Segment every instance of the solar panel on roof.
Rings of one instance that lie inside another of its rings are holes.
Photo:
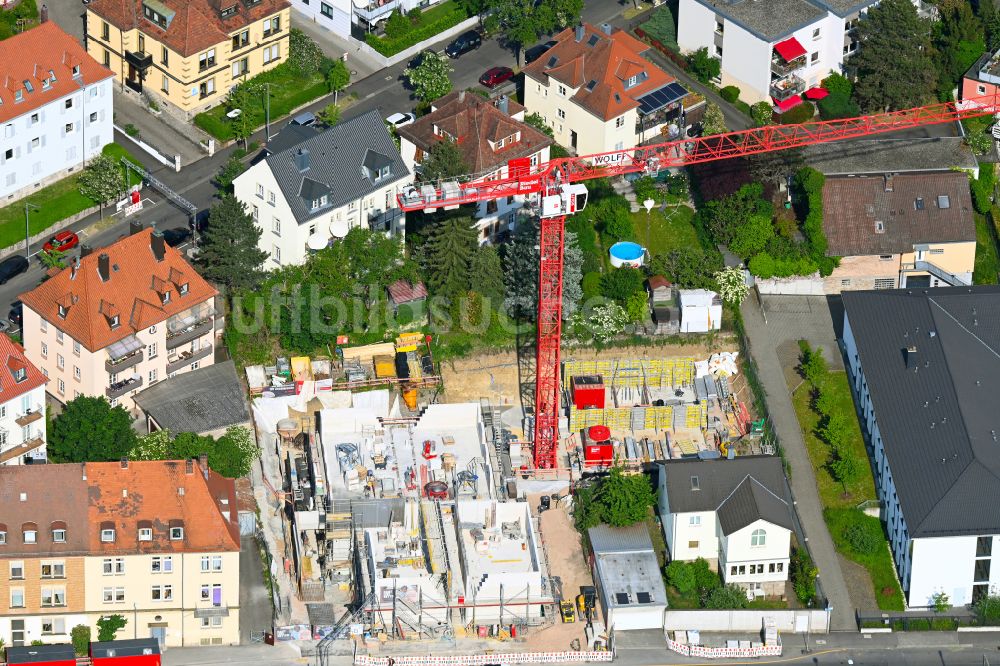
[[[616,593],[615,596],[616,603],[621,606],[629,604],[629,595],[626,593]]]
[[[643,113],[650,113],[677,101],[689,93],[683,86],[676,82],[673,82],[669,84],[645,95],[639,99],[640,105],[640,111]]]
[[[652,603],[652,598],[649,592],[637,592],[637,600],[639,604],[645,604]]]

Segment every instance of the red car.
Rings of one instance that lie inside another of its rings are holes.
[[[65,230],[58,233],[42,246],[45,251],[53,251],[64,252],[76,247],[79,243],[79,237],[74,231]]]
[[[479,82],[485,86],[491,89],[513,78],[514,74],[513,70],[508,67],[493,67],[488,70],[480,77]]]

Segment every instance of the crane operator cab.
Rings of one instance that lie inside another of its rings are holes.
[[[547,194],[542,197],[541,204],[541,217],[552,217],[569,215],[584,210],[587,204],[588,190],[584,184],[562,184],[549,189]]]

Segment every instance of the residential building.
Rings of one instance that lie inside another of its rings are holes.
[[[553,130],[556,141],[578,155],[627,150],[639,144],[678,136],[684,124],[681,104],[688,92],[672,77],[644,57],[649,47],[622,30],[603,23],[599,29],[588,23],[564,29],[554,37],[556,44],[541,58],[525,66],[524,103],[527,113],[539,113]],[[605,157],[604,162],[626,159],[622,154]]]
[[[702,557],[718,572],[727,584],[737,584],[746,589],[749,596],[784,596],[789,573],[792,521],[792,504],[780,457],[775,456],[738,456],[734,459],[698,460],[672,460],[660,465],[658,500],[661,519],[671,560],[691,561]]]
[[[934,607],[935,594],[943,592],[953,606],[964,606],[994,592],[1000,584],[1000,566],[992,568],[993,555],[1000,552],[1000,516],[987,499],[1000,492],[1000,460],[995,452],[1000,423],[995,397],[1000,389],[1000,333],[992,320],[1000,305],[1000,288],[992,286],[853,292],[844,292],[843,345],[851,383],[872,454],[875,483],[889,544],[908,608]]]
[[[961,101],[968,101],[978,97],[1000,95],[1000,51],[993,53],[984,53],[964,75],[961,86],[960,97]],[[990,100],[991,105],[994,100]]]
[[[45,385],[47,380],[39,369],[27,359],[23,347],[4,334],[0,334],[0,362],[3,366],[0,370],[0,446],[0,465],[14,465],[46,461]]]
[[[405,219],[396,202],[396,196],[412,179],[378,111],[373,110],[324,131],[280,152],[272,153],[239,176],[234,182],[235,195],[253,217],[262,231],[258,247],[269,255],[267,266],[272,268],[303,263],[311,250],[322,249],[335,239],[342,238],[354,227],[365,227],[395,236],[404,232]]]
[[[230,89],[242,81],[275,67],[287,59],[289,48],[290,6],[287,0],[92,0],[86,7],[86,46],[91,56],[112,70],[122,88],[144,94],[164,104],[165,109],[189,117],[224,101]]]
[[[134,408],[132,397],[138,390],[174,375],[213,364],[216,321],[214,302],[218,292],[196,273],[180,252],[166,244],[161,233],[134,224],[129,235],[95,253],[89,253],[20,297],[24,304],[23,323],[27,356],[49,380],[47,393],[62,403],[81,395],[104,396],[114,405]]]
[[[452,141],[456,143],[468,174],[474,174],[476,182],[503,179],[510,176],[510,164],[525,164],[533,167],[548,162],[551,140],[548,136],[524,122],[524,107],[504,96],[489,101],[473,94],[461,91],[451,93],[432,103],[431,112],[411,124],[398,129],[401,157],[409,169],[419,174],[421,164],[437,142]],[[529,197],[515,195],[504,199],[479,202],[476,209],[477,228],[481,242],[497,241],[502,233],[514,231],[517,213]]]
[[[678,45],[684,54],[707,48],[709,55],[721,59],[721,85],[739,87],[742,101],[752,104],[764,100],[773,102],[777,110],[784,111],[803,102],[802,96],[808,89],[820,86],[822,80],[832,72],[842,72],[845,61],[859,46],[856,28],[868,7],[878,0],[715,0],[680,0],[678,11]]]
[[[29,645],[32,641],[67,643],[71,628],[79,624],[90,625],[95,636],[98,618],[117,612],[127,616],[129,624],[120,637],[153,637],[164,646],[237,644],[239,640],[239,535],[234,482],[209,470],[204,460],[67,464],[38,466],[0,467],[0,485],[10,491],[0,496],[0,598],[10,601],[0,605],[0,637],[11,646]]]
[[[618,631],[648,629],[662,629],[667,605],[666,591],[660,571],[659,562],[646,526],[640,523],[629,527],[615,528],[605,525],[596,526],[588,531],[592,552],[591,560],[595,584],[605,616],[604,621],[608,631]]]
[[[824,291],[829,294],[854,289],[888,289],[971,284],[976,251],[976,227],[967,174],[960,172],[933,172],[929,173],[889,174],[871,177],[832,177],[826,179],[823,189],[823,228],[828,244],[827,254],[841,258],[839,266],[824,281]]]
[[[41,187],[76,172],[113,140],[112,73],[88,55],[76,40],[50,20],[0,42],[0,67],[5,83],[0,89],[0,123],[4,127],[0,139],[0,198],[6,202],[24,197]]]
[[[362,41],[367,33],[382,29],[385,22],[394,10],[406,14],[414,9],[425,9],[440,2],[440,0],[292,0],[292,7],[302,16],[341,37],[354,37]]]
[[[237,426],[250,427],[251,418],[244,390],[232,359],[170,377],[144,389],[134,396],[134,401],[145,417],[148,431],[166,430],[172,433],[189,432],[215,437],[223,436],[228,428]]]
[[[876,176],[881,178],[884,174],[897,173],[954,172],[957,168],[978,178],[979,166],[975,156],[961,136],[950,137],[910,138],[901,139],[887,138],[853,140],[848,143],[838,141],[808,145],[802,149],[805,163],[827,176]]]

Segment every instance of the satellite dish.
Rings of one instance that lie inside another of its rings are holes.
[[[648,214],[651,210],[655,205],[655,201],[652,199],[647,199],[643,201],[643,204]]]
[[[329,238],[319,233],[313,233],[307,240],[307,245],[310,250],[318,251],[327,247]]]

